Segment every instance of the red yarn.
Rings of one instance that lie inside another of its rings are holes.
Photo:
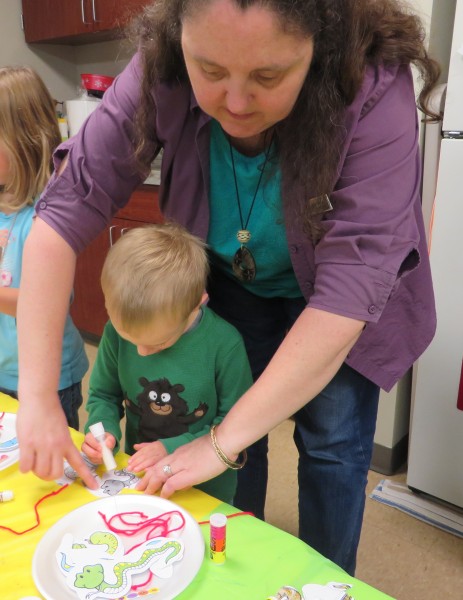
[[[11,528],[4,526],[0,525],[0,529],[8,531],[16,535],[22,535],[34,529],[40,525],[40,517],[38,512],[38,508],[40,504],[44,501],[49,498],[57,495],[67,488],[69,484],[65,484],[59,488],[59,489],[49,493],[41,498],[36,502],[34,506],[34,510],[36,517],[36,524],[29,528],[25,530],[20,532],[16,531]]]

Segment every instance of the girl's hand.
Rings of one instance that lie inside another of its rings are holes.
[[[36,398],[36,403],[18,402],[17,433],[20,449],[20,471],[24,473],[32,471],[39,477],[45,480],[53,480],[62,477],[64,472],[64,460],[68,461],[82,479],[86,486],[91,489],[98,489],[98,484],[72,440],[58,396],[55,392],[48,403],[45,397]]]
[[[90,460],[94,465],[102,464],[103,460],[102,455],[100,444],[93,435],[91,432],[86,434],[84,441],[82,445],[82,451]],[[105,438],[105,443],[108,448],[112,450],[116,444],[116,439],[111,433],[106,433]]]
[[[161,459],[168,455],[168,453],[161,441],[155,441],[157,442],[135,444],[134,447],[136,453],[128,459],[128,469],[132,472],[138,473],[147,469],[153,466]]]

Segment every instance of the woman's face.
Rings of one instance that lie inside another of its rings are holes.
[[[236,138],[249,138],[261,133],[286,117],[292,110],[309,69],[313,53],[313,39],[284,32],[278,22],[276,14],[255,4],[244,11],[235,6],[233,0],[214,0],[191,18],[184,19],[182,31],[182,46],[189,77],[197,100],[202,109],[220,123],[225,132]]]

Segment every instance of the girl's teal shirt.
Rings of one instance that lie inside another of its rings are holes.
[[[0,270],[0,287],[7,287],[20,288],[24,244],[30,231],[35,211],[34,205],[23,207],[20,211],[8,214],[0,212],[0,245],[3,249]],[[81,381],[89,366],[82,339],[69,314],[66,320],[63,342],[61,372],[58,390],[61,390]],[[18,351],[16,318],[0,312],[0,387],[12,391],[18,391]],[[36,319],[40,319],[39,313]]]

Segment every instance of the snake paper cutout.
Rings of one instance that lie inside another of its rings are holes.
[[[123,547],[118,536],[108,531],[95,531],[83,542],[72,541],[70,533],[65,535],[56,556],[61,572],[65,575],[68,586],[75,591],[82,600],[93,598],[119,598],[130,590],[132,583],[132,576],[150,570],[160,577],[172,576],[172,563],[178,561],[183,557],[183,545],[180,541],[164,538],[155,538],[142,543],[125,554]]]

